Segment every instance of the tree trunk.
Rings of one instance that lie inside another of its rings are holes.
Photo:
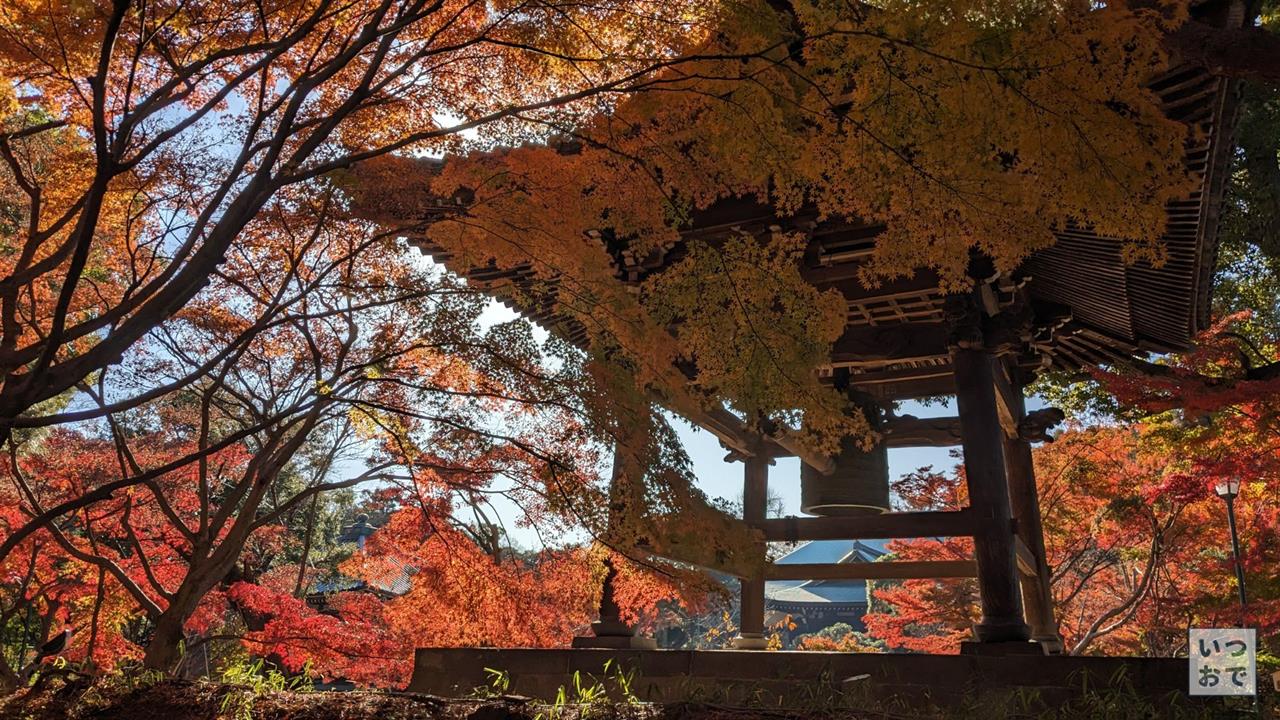
[[[144,652],[143,662],[144,668],[170,673],[176,670],[183,654],[183,643],[185,639],[185,624],[197,607],[200,601],[218,580],[208,580],[216,575],[216,568],[207,565],[191,566],[182,584],[173,595],[164,611],[154,618],[154,630]]]
[[[182,646],[185,636],[184,625],[188,612],[174,612],[175,606],[171,605],[156,621],[153,633],[144,653],[143,666],[148,669],[169,673],[176,667],[182,657]]]
[[[3,657],[0,657],[0,695],[7,695],[20,687],[21,683],[21,679],[19,675],[9,664]]]

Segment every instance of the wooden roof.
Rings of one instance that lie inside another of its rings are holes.
[[[1200,130],[1186,149],[1185,162],[1197,182],[1191,194],[1167,205],[1168,221],[1163,241],[1168,260],[1163,266],[1126,265],[1121,256],[1123,241],[1076,227],[1061,231],[1056,244],[1029,257],[1016,272],[1002,277],[989,272],[980,288],[984,305],[991,312],[1016,304],[1030,311],[1031,333],[1022,339],[1015,364],[1024,371],[1022,380],[1044,370],[1069,371],[1116,362],[1136,354],[1184,350],[1209,321],[1211,282],[1216,259],[1217,228],[1227,174],[1239,85],[1192,66],[1175,67],[1149,82],[1168,116]],[[847,375],[852,386],[886,400],[953,394],[955,390],[944,319],[944,298],[931,271],[868,289],[857,278],[883,227],[849,220],[818,220],[814,212],[781,217],[771,207],[739,199],[723,201],[694,215],[690,227],[672,247],[642,258],[622,250],[613,256],[619,281],[636,284],[681,257],[690,238],[712,238],[736,233],[805,232],[810,240],[801,273],[818,288],[837,288],[847,300],[846,328],[821,373]],[[535,277],[529,265],[468,267],[421,236],[410,239],[425,253],[496,298],[575,344],[586,345],[585,329],[556,311],[556,282],[530,283]],[[785,434],[761,438],[725,409],[688,418],[718,436],[726,446],[743,455],[800,453],[808,463],[824,464],[793,445]],[[1227,3],[1206,0],[1193,3],[1193,13],[1214,25],[1230,21]]]
[[[1058,243],[1029,257],[1013,276],[992,278],[983,289],[984,300],[1001,307],[1020,297],[1031,306],[1033,335],[1018,363],[1028,370],[1074,370],[1115,361],[1135,353],[1183,350],[1208,321],[1210,286],[1216,251],[1216,231],[1226,173],[1236,93],[1234,84],[1197,68],[1181,67],[1154,79],[1151,84],[1169,116],[1199,128],[1199,143],[1186,149],[1186,164],[1198,181],[1192,194],[1168,205],[1168,227],[1163,239],[1169,260],[1163,266],[1127,265],[1121,258],[1122,241],[1076,228],[1058,233]],[[847,221],[817,221],[812,213],[780,217],[768,207],[751,202],[730,199],[697,214],[683,239],[741,232],[804,231],[811,238],[802,274],[819,288],[839,288],[849,304],[846,331],[835,344],[826,373],[846,368],[854,385],[889,400],[951,393],[953,389],[943,318],[943,296],[931,271],[869,289],[857,280],[859,266],[869,256],[882,227]],[[516,302],[499,288],[520,285],[533,276],[529,266],[461,268],[447,252],[418,237],[422,251],[482,287],[493,288],[499,298],[573,342],[585,342],[584,330],[554,313],[554,286],[536,300]],[[660,255],[638,258],[624,252],[615,257],[620,281],[636,283],[683,255],[683,241]]]

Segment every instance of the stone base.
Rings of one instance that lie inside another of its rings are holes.
[[[768,640],[759,634],[748,633],[735,637],[733,641],[733,648],[740,650],[763,650],[768,648]]]
[[[1061,655],[1065,653],[1065,648],[1062,640],[1060,636],[1055,635],[1051,636],[1032,636],[1032,642],[1040,644],[1046,655]]]
[[[646,637],[631,635],[599,636],[588,635],[590,636],[579,636],[572,638],[571,647],[581,649],[622,649],[653,650],[657,648],[655,639]]]
[[[972,625],[973,635],[978,641],[991,644],[998,643],[1007,643],[1026,642],[1031,638],[1030,628],[1020,620],[1000,621],[985,620]]]
[[[630,639],[611,640],[625,647],[583,649],[510,649],[476,648],[418,649],[409,691],[461,698],[488,681],[488,667],[509,673],[510,693],[547,700],[555,699],[561,687],[571,686],[575,673],[606,679],[613,667],[635,673],[633,693],[643,701],[676,702],[712,697],[725,701],[782,706],[819,688],[900,703],[945,706],[953,702],[969,707],[975,702],[991,702],[993,709],[1013,697],[1025,700],[1029,688],[1047,709],[1072,700],[1087,688],[1091,693],[1107,687],[1128,688],[1155,700],[1194,704],[1218,700],[1186,697],[1188,659],[1087,657],[1004,654],[934,655],[738,650],[687,651],[633,649]]]
[[[1044,645],[1038,642],[1029,641],[991,642],[965,641],[961,643],[960,654],[965,655],[996,656],[1044,656],[1049,654]]]
[[[633,628],[617,618],[605,618],[601,618],[590,625],[592,635],[598,637],[615,637],[624,636],[629,637],[635,634]]]

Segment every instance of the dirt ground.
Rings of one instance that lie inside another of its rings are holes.
[[[260,694],[244,689],[207,682],[168,680],[132,687],[110,682],[89,683],[73,679],[66,681],[52,681],[6,698],[0,706],[0,720],[245,720],[494,720],[535,718],[527,702],[520,699],[466,700],[447,700],[430,696],[359,691],[335,693],[264,692]]]
[[[146,680],[115,676],[93,679],[72,674],[43,676],[32,686],[0,700],[0,720],[746,720],[753,718],[780,720],[1146,720],[1280,719],[1272,707],[1255,714],[1248,707],[1183,708],[1159,707],[1111,698],[1093,699],[1077,708],[1036,709],[984,706],[928,712],[876,709],[843,705],[792,707],[733,707],[694,703],[658,705],[599,703],[550,705],[519,697],[448,699],[429,695],[364,691],[340,692],[304,692],[258,691],[211,682],[172,679]]]
[[[554,707],[525,698],[508,696],[480,699],[449,699],[420,694],[365,691],[337,692],[257,692],[215,683],[170,679],[132,686],[121,679],[93,680],[67,676],[40,683],[0,700],[0,720],[584,720],[742,720],[764,716],[782,719],[801,717],[794,713],[688,704],[667,706],[601,704],[585,707],[571,705]]]

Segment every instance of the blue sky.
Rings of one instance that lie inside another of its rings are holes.
[[[743,465],[739,463],[727,463],[722,460],[726,454],[714,436],[705,431],[696,429],[682,420],[677,420],[680,437],[693,463],[700,488],[710,496],[736,500],[740,498],[743,484]],[[894,478],[926,465],[940,470],[949,469],[959,461],[952,457],[948,448],[903,448],[889,450],[890,475]],[[770,491],[783,499],[783,515],[799,515],[800,463],[797,458],[782,458],[769,470]],[[927,417],[954,414],[954,407],[938,406],[923,406],[917,403],[905,403],[898,413]]]

